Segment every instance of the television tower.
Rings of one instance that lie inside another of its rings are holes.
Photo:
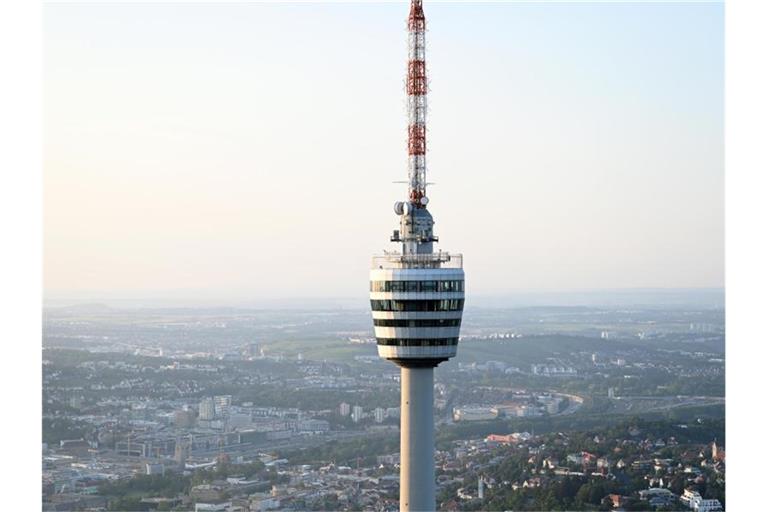
[[[434,430],[433,404],[434,367],[456,355],[464,301],[464,276],[462,255],[433,250],[438,238],[433,233],[434,220],[427,209],[426,180],[426,102],[427,86],[425,56],[425,36],[426,24],[421,0],[412,0],[408,22],[408,38],[409,56],[406,86],[409,122],[408,131],[408,185],[407,200],[395,202],[394,209],[400,220],[400,229],[394,231],[390,241],[400,243],[400,250],[374,256],[370,277],[370,295],[373,321],[379,356],[401,366],[400,511],[435,511]]]

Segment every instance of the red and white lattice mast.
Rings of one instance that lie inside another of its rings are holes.
[[[426,194],[426,135],[427,85],[425,53],[425,41],[426,23],[421,0],[412,0],[408,22],[408,40],[409,56],[406,89],[407,93],[409,122],[408,131],[409,177],[409,189],[408,194],[409,202],[416,208],[425,207],[428,201]]]

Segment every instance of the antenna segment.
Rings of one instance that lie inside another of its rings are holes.
[[[409,177],[409,187],[408,194],[409,202],[416,208],[424,208],[428,202],[426,194],[426,135],[427,85],[425,53],[425,42],[426,22],[422,6],[422,0],[412,0],[408,21],[408,36],[409,58],[406,85],[409,121],[408,133]]]

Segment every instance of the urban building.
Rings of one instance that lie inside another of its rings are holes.
[[[363,409],[361,406],[355,405],[352,409],[352,418],[354,422],[359,422],[363,417]]]
[[[145,466],[146,475],[164,475],[165,471],[164,465],[161,463],[147,463]]]
[[[252,424],[252,418],[250,414],[246,413],[236,413],[234,414],[230,414],[228,421],[229,428],[234,429],[241,429],[250,427]]]
[[[463,407],[459,408],[454,408],[453,413],[453,417],[454,421],[477,421],[488,420],[496,418],[498,413],[494,409],[496,408],[482,407]]]
[[[207,421],[215,419],[216,415],[215,408],[215,401],[211,398],[204,398],[199,405],[199,419]]]
[[[715,499],[705,499],[696,491],[690,489],[686,489],[679,499],[683,504],[687,506],[695,512],[723,512],[723,507],[719,500]]]
[[[214,404],[215,412],[216,416],[220,417],[228,414],[230,408],[232,403],[232,395],[221,395],[214,397]]]

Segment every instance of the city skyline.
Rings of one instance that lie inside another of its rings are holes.
[[[404,26],[401,4],[127,5],[46,5],[45,178],[45,298],[147,297],[263,298],[363,296],[370,251],[386,247],[379,234],[391,231],[392,219],[384,215],[404,186],[380,184],[401,179],[406,169],[402,55],[407,41],[391,26]],[[719,288],[723,287],[722,4],[648,5],[433,4],[429,13],[438,28],[430,31],[431,115],[429,177],[438,233],[454,247],[473,247],[467,258],[473,296],[528,290],[623,288]],[[477,75],[486,87],[483,97],[468,95]],[[292,37],[284,37],[285,22],[294,28]]]

